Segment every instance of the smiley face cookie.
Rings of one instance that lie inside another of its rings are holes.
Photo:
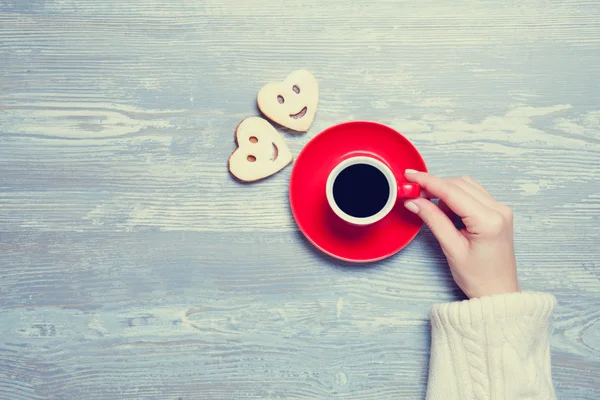
[[[271,83],[267,84],[259,91],[257,100],[259,108],[269,119],[281,125],[300,132],[304,132],[309,129],[314,119],[317,108],[319,95],[318,83],[310,71],[304,70],[298,70],[291,73],[283,82]]]
[[[292,162],[293,157],[288,147],[281,136],[269,122],[262,118],[256,117],[251,117],[242,121],[236,129],[235,138],[238,147],[231,155],[229,159],[229,169],[231,174],[236,178],[245,182],[251,182],[260,180],[276,173]]]

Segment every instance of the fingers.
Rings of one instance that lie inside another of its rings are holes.
[[[475,197],[469,192],[470,190],[459,186],[451,182],[430,174],[423,172],[414,172],[411,170],[407,170],[405,176],[409,181],[417,183],[423,188],[425,192],[444,201],[453,212],[463,218],[476,218],[485,216],[486,212],[486,207]]]
[[[487,191],[481,189],[469,181],[466,176],[458,178],[451,178],[447,180],[452,183],[471,195],[477,200],[488,207],[492,208],[496,208],[498,203]]]
[[[445,214],[452,220],[453,220],[458,216],[441,200],[439,200],[437,205],[440,210]]]
[[[481,194],[490,198],[494,198],[493,197],[480,183],[470,176],[466,175],[462,176],[462,179],[468,182],[473,186],[478,189],[481,193]]]
[[[502,213],[511,212],[509,208],[495,199],[482,185],[470,176],[465,175],[459,178],[451,178],[448,180],[458,186],[459,186],[472,195],[483,204],[496,211]]]
[[[410,211],[418,215],[429,228],[432,232],[440,244],[442,248],[445,252],[454,253],[468,244],[465,237],[456,229],[453,223],[447,215],[437,206],[429,200],[422,198],[417,198],[405,202],[405,207]]]

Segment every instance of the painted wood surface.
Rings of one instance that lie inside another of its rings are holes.
[[[284,136],[295,156],[316,133],[340,121],[367,119],[389,124],[407,135],[421,151],[432,172],[444,176],[471,174],[516,211],[516,248],[523,289],[553,292],[559,301],[551,331],[554,382],[560,399],[600,399],[600,2],[566,0],[446,1],[130,0],[0,0],[0,399],[422,399],[425,392],[429,350],[428,310],[433,303],[460,299],[435,239],[425,230],[399,255],[368,267],[349,267],[319,254],[299,235],[289,211],[286,194],[290,167],[264,182],[242,186],[227,174],[227,159],[234,148],[233,131],[241,119],[258,114],[254,100],[260,87],[297,69],[310,69],[320,81],[321,97],[315,123],[308,133]]]

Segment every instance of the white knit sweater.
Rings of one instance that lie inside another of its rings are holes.
[[[435,305],[431,312],[432,340],[427,400],[515,400],[519,399],[538,400],[556,399],[551,378],[548,328],[550,315],[555,305],[554,296],[542,293],[523,292],[485,297],[458,302]]]

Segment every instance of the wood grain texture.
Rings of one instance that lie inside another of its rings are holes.
[[[227,159],[234,148],[233,131],[242,119],[259,114],[254,103],[259,88],[300,68],[310,69],[320,82],[320,103],[315,122],[307,134],[284,133],[294,156],[315,134],[340,121],[364,119],[386,123],[406,134],[422,153],[431,171],[443,176],[471,174],[516,211],[516,245],[523,288],[554,293],[559,301],[551,331],[554,382],[560,399],[600,399],[600,119],[600,3],[596,1],[405,1],[143,0],[0,0],[0,400],[51,399],[424,399],[429,353],[428,310],[433,303],[460,299],[434,238],[425,229],[401,254],[372,266],[352,267],[320,255],[297,232],[286,197],[290,168],[256,185],[239,185],[227,173]]]

